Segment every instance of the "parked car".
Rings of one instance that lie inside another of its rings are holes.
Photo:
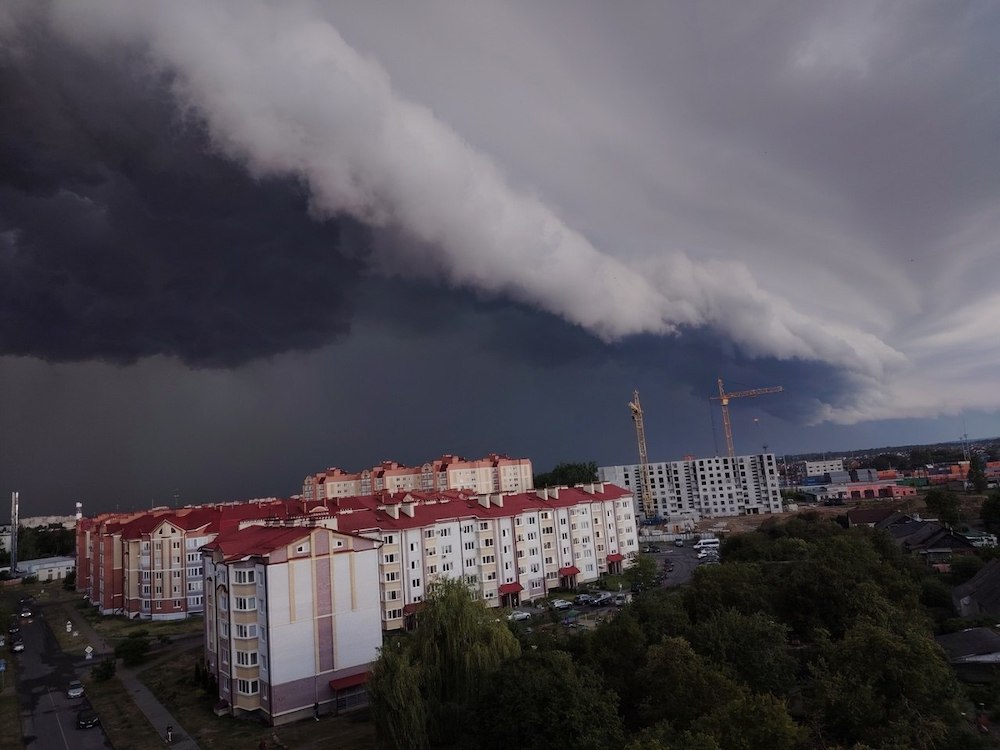
[[[24,606],[20,612],[20,617],[24,619],[30,618],[32,616],[32,612],[30,608]]]
[[[625,593],[620,593],[614,596],[613,601],[614,606],[619,607],[623,607],[632,601],[631,594]]]
[[[609,593],[603,592],[592,598],[588,605],[596,607],[600,606],[607,606],[611,604],[613,600],[613,596]]]
[[[684,547],[684,543],[683,539],[675,539],[673,544],[677,547]]]
[[[24,651],[25,647],[22,639],[18,638],[11,641],[11,651],[16,653]]]
[[[531,619],[531,614],[527,612],[520,610],[515,610],[508,616],[508,620],[517,622]]]
[[[77,729],[82,729],[91,728],[100,725],[100,720],[96,712],[91,709],[83,709],[77,713]]]
[[[718,558],[720,553],[716,550],[708,549],[704,549],[698,553],[697,557],[698,559],[713,558]]]
[[[68,698],[73,699],[84,697],[84,686],[79,680],[75,680],[70,682],[67,691]]]
[[[660,546],[654,545],[648,545],[644,548],[643,552],[648,553],[657,553],[661,552]]]
[[[574,604],[581,605],[585,605],[591,602],[594,597],[589,594],[584,593],[577,595],[574,599]]]
[[[552,601],[550,606],[554,609],[559,610],[568,609],[573,605],[568,601],[560,599],[557,599]]]

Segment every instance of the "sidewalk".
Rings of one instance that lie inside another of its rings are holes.
[[[134,669],[119,667],[116,674],[137,707],[156,729],[165,745],[166,728],[170,725],[173,729],[173,741],[171,746],[185,750],[198,750],[199,746],[187,733],[180,724],[141,682]],[[85,617],[74,618],[74,626],[85,640],[95,649],[93,659],[76,661],[77,668],[94,666],[104,657],[114,658],[113,649],[93,628]]]
[[[198,745],[188,734],[179,723],[140,681],[135,671],[131,669],[122,668],[116,673],[134,702],[155,728],[161,733],[161,737],[165,737],[166,729],[169,725],[173,727],[173,738],[172,747],[181,748],[185,750],[198,750]]]

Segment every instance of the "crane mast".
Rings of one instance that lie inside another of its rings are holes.
[[[759,388],[733,392],[726,392],[721,377],[717,381],[719,395],[710,397],[714,400],[719,400],[721,404],[723,426],[729,458],[735,458],[735,451],[728,405],[731,398],[752,397],[767,394],[782,392],[783,388],[779,386]]]
[[[630,409],[635,426],[640,460],[639,464],[641,480],[641,499],[643,510],[647,520],[651,520],[654,516],[654,507],[652,493],[652,485],[650,477],[646,442],[644,430],[643,416],[638,389],[633,392],[633,399],[629,404]]]

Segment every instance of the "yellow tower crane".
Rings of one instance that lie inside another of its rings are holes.
[[[643,510],[647,520],[651,520],[655,515],[652,491],[652,486],[649,469],[647,449],[644,431],[643,414],[640,402],[638,389],[633,392],[633,399],[629,404],[630,409],[635,426],[639,452],[641,484],[641,499]]]
[[[723,382],[721,378],[717,380],[719,396],[712,396],[711,399],[720,401],[727,448],[729,458],[735,458],[735,452],[731,425],[728,406],[729,400],[734,398],[749,397],[781,392],[784,390],[781,386],[769,387],[727,393],[724,389]]]

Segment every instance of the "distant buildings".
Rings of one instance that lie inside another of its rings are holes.
[[[697,521],[702,518],[777,513],[782,513],[778,474],[773,453],[734,457],[716,457],[649,464],[655,515],[671,523]],[[599,478],[635,492],[637,502],[641,502],[642,481],[639,464],[617,466],[605,466],[598,469]]]
[[[306,477],[303,484],[302,498],[306,500],[323,500],[341,497],[368,495],[383,491],[391,492],[410,491],[442,491],[452,489],[464,489],[476,492],[521,492],[533,489],[532,463],[529,459],[514,459],[496,454],[491,454],[481,459],[469,460],[452,455],[446,455],[417,467],[408,467],[392,461],[386,461],[375,467],[355,473],[348,473],[338,468],[330,468],[323,472]]]

